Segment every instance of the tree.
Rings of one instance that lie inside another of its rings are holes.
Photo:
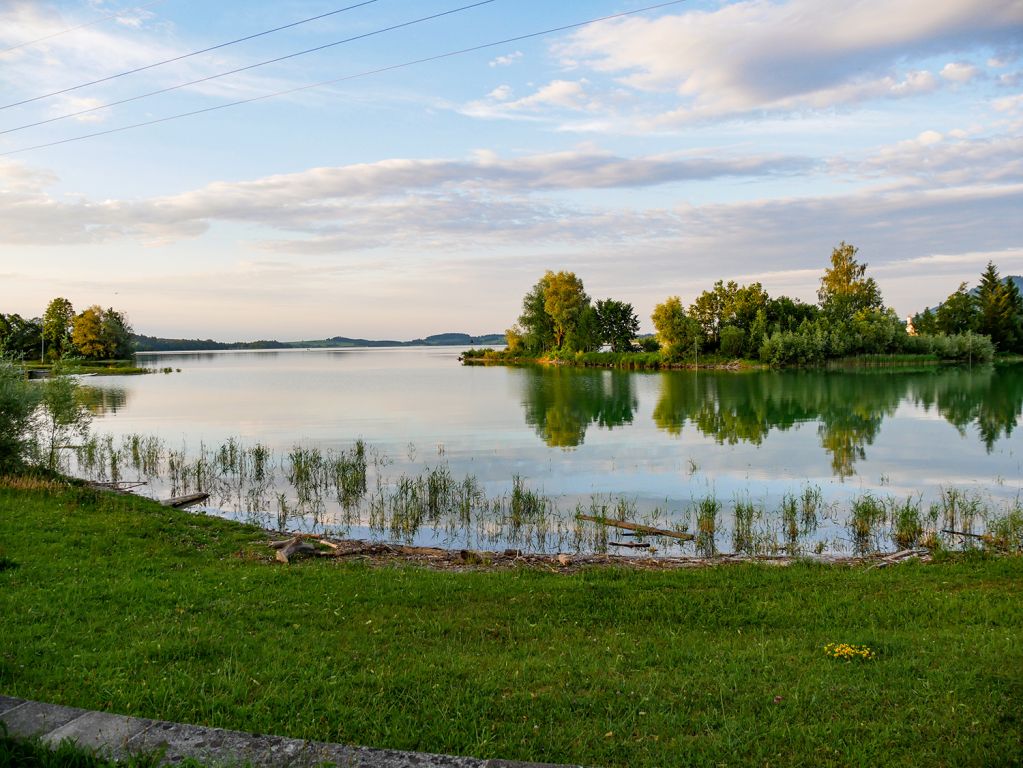
[[[521,329],[523,344],[526,351],[535,354],[541,354],[550,350],[554,345],[554,323],[545,308],[548,276],[553,274],[549,272],[539,280],[523,298],[522,311],[517,324]]]
[[[1004,351],[1016,348],[1019,337],[1020,313],[1018,292],[1009,290],[1000,277],[994,264],[989,262],[982,276],[978,287],[977,302],[979,311],[978,328],[979,332],[989,336],[999,350]]]
[[[30,448],[35,425],[35,416],[41,393],[40,389],[27,381],[24,370],[9,359],[0,357],[0,473],[11,472],[23,466]]]
[[[614,300],[610,298],[596,302],[595,309],[601,340],[610,345],[613,352],[621,352],[630,350],[632,342],[639,330],[639,321],[632,304]]]
[[[948,335],[978,331],[980,318],[977,299],[967,289],[967,285],[964,281],[937,309],[933,317],[934,330]],[[916,326],[919,333],[927,333],[927,318],[922,316],[924,327]]]
[[[584,352],[596,350],[602,342],[600,328],[596,311],[592,305],[587,303],[579,315],[573,328],[569,331],[563,344],[563,349]]]
[[[87,358],[98,359],[105,357],[105,347],[103,341],[103,309],[97,305],[93,305],[77,315],[73,321],[72,340],[75,348],[80,355]]]
[[[928,336],[937,334],[939,330],[936,315],[930,308],[925,308],[924,311],[913,316],[912,323],[915,330],[918,335]],[[964,288],[966,284],[963,284],[959,287]]]
[[[874,279],[865,277],[867,264],[861,264],[854,259],[859,249],[843,241],[833,251],[831,258],[831,267],[824,272],[818,292],[818,297],[821,308],[830,319],[841,322],[849,321],[857,312],[883,309],[881,293]]]
[[[721,279],[714,284],[713,288],[700,294],[689,308],[689,316],[701,326],[703,336],[707,339],[711,347],[717,348],[719,341],[719,334],[731,296],[737,289],[737,285],[734,281],[730,281],[727,288]]]
[[[53,358],[60,358],[71,349],[71,339],[72,325],[74,318],[74,310],[70,301],[63,297],[59,297],[52,300],[47,307],[42,320],[42,332],[43,338]]]
[[[32,358],[40,354],[42,337],[42,321],[36,319],[28,320],[15,313],[9,315],[0,315],[0,353],[19,358]]]
[[[44,453],[45,466],[51,470],[59,470],[62,464],[62,451],[72,447],[74,440],[84,438],[87,433],[91,419],[91,414],[81,401],[78,392],[78,384],[73,378],[59,373],[45,382],[42,393],[43,414],[41,420],[41,433],[40,448]]]
[[[505,335],[507,347],[507,351],[513,354],[517,354],[522,352],[524,347],[524,336],[521,328],[516,324],[506,330]]]
[[[124,314],[111,308],[109,308],[102,313],[101,324],[101,338],[104,351],[104,356],[108,359],[128,359],[132,354],[131,328]]]
[[[668,357],[674,359],[680,359],[694,349],[702,340],[702,331],[699,323],[687,314],[678,296],[673,296],[656,306],[651,317],[658,337]]]
[[[583,311],[589,304],[589,298],[585,293],[582,281],[574,273],[562,271],[555,273],[549,271],[545,276],[546,279],[544,309],[553,322],[554,342],[556,348],[561,348],[570,332],[574,330]]]
[[[805,321],[813,321],[819,314],[818,308],[814,305],[805,303],[799,300],[784,296],[768,300],[766,308],[768,329],[773,332],[781,332],[794,331]]]

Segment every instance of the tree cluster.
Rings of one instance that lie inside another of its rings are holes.
[[[656,306],[651,316],[656,332],[656,343],[638,345],[659,355],[656,362],[671,364],[695,361],[702,355],[726,359],[758,359],[775,366],[819,364],[828,359],[867,354],[929,354],[943,359],[981,361],[991,358],[997,350],[1023,350],[1023,300],[1012,284],[1001,281],[991,264],[975,297],[962,286],[935,314],[917,316],[919,335],[911,335],[893,310],[885,305],[876,281],[867,275],[867,265],[857,260],[858,249],[844,241],[832,250],[830,265],[821,276],[816,305],[785,296],[771,297],[759,282],[744,285],[719,280],[687,306],[675,295]],[[522,313],[517,324],[507,332],[508,354],[515,356],[560,356],[592,352],[606,344],[614,354],[636,350],[639,324],[631,304],[609,299],[592,303],[575,273],[548,271],[524,297]]]
[[[605,344],[614,352],[630,351],[639,328],[639,321],[631,304],[609,298],[594,303],[585,291],[583,283],[574,273],[563,271],[556,273],[548,271],[524,297],[519,322],[505,333],[510,354],[539,356],[554,353],[595,351]]]
[[[1012,278],[1001,278],[995,265],[989,262],[976,289],[968,290],[966,283],[961,283],[956,291],[934,310],[928,308],[914,316],[913,325],[917,332],[923,334],[955,334],[974,333],[988,336],[999,352],[1023,353],[1023,298]]]
[[[26,319],[15,313],[8,315],[0,313],[0,353],[26,359],[40,358],[44,360],[53,361],[76,357],[92,360],[126,359],[132,355],[132,330],[124,313],[112,308],[104,309],[96,304],[76,314],[67,298],[58,297],[50,302],[41,318]]]

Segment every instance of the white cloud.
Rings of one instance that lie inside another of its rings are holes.
[[[960,84],[964,84],[968,83],[977,77],[980,73],[980,68],[966,62],[950,62],[941,69],[940,75],[947,80]]]
[[[489,67],[509,66],[520,60],[524,54],[520,51],[516,51],[510,54],[499,56],[489,62]]]
[[[961,187],[970,185],[1001,184],[1023,182],[1023,137],[1016,133],[996,135],[976,136],[965,130],[954,130],[945,135],[929,129],[912,139],[879,149],[863,161],[835,160],[832,165],[833,171],[908,181],[909,187]]]
[[[509,86],[503,85],[491,92],[485,100],[468,103],[463,109],[464,113],[479,117],[515,117],[523,114],[534,113],[549,109],[575,111],[594,110],[599,103],[587,94],[586,87],[588,83],[585,79],[576,81],[556,79],[540,87],[533,94],[514,100],[509,100],[513,91]]]
[[[52,37],[35,44],[0,53],[0,85],[4,94],[2,103],[16,102],[178,56],[186,52],[169,27],[149,24],[150,14],[133,14],[131,24],[104,24],[79,28],[74,33]],[[240,64],[228,54],[222,52],[161,66],[148,71],[144,87],[131,80],[128,94],[121,89],[122,80],[96,85],[58,97],[51,97],[27,108],[41,107],[49,117],[91,108],[123,96],[176,85],[231,69]],[[0,50],[66,30],[68,22],[52,4],[25,0],[12,0],[0,4]],[[250,96],[282,89],[290,84],[285,80],[251,71],[191,86],[184,90],[209,96],[228,97]],[[100,112],[78,120],[102,120],[106,113]]]
[[[823,108],[871,99],[905,97],[937,89],[939,80],[927,70],[904,69],[906,61],[977,44],[993,45],[1018,38],[1023,31],[1023,5],[1015,0],[871,0],[838,4],[816,0],[745,0],[707,11],[694,11],[652,19],[633,18],[592,25],[577,32],[557,48],[567,66],[587,67],[616,77],[621,82],[641,91],[674,93],[680,104],[659,122],[663,123],[743,115],[754,111]],[[964,82],[970,71],[954,64],[945,74]]]

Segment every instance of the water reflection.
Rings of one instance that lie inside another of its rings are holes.
[[[866,447],[873,443],[883,423],[903,401],[910,401],[929,411],[933,408],[964,435],[974,425],[989,453],[998,440],[1011,434],[1023,409],[1023,368],[1017,366],[987,367],[980,369],[945,368],[919,372],[757,372],[742,374],[729,372],[661,373],[660,397],[652,413],[657,427],[678,436],[687,424],[722,444],[750,443],[759,446],[772,430],[785,431],[798,422],[817,421],[820,444],[831,457],[833,473],[840,478],[852,476],[856,462],[866,457]]]
[[[128,402],[128,393],[126,389],[117,387],[80,386],[77,390],[77,397],[80,403],[86,407],[92,414],[97,415],[115,414],[126,406]]]
[[[527,423],[532,426],[548,446],[567,448],[582,445],[588,427],[594,423],[608,429],[632,423],[638,403],[631,374],[619,371],[591,370],[556,367],[529,367],[521,369],[523,380],[523,403]]]
[[[914,386],[912,401],[928,410],[933,407],[965,436],[968,426],[974,425],[988,452],[992,451],[997,441],[1012,434],[1023,408],[1023,369],[1019,366],[989,366],[978,370],[956,369],[944,371]]]

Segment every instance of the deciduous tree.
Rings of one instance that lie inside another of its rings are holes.
[[[595,311],[602,342],[609,344],[614,352],[623,352],[631,349],[632,342],[639,330],[639,321],[632,304],[612,299],[596,301]]]
[[[72,333],[72,340],[75,348],[80,355],[87,358],[98,359],[103,358],[106,350],[103,341],[103,309],[97,305],[93,305],[75,316]]]
[[[541,354],[550,350],[554,346],[555,340],[553,319],[548,315],[545,307],[549,273],[540,279],[524,297],[522,305],[522,312],[517,323],[521,329],[524,348],[529,352],[535,354]]]
[[[881,293],[874,279],[865,276],[867,264],[861,264],[855,259],[858,249],[853,246],[844,242],[834,249],[831,258],[831,267],[824,272],[818,292],[818,297],[821,308],[830,319],[840,322],[848,322],[857,312],[883,309]]]
[[[544,309],[553,322],[554,340],[555,346],[560,349],[569,333],[575,328],[580,316],[589,304],[589,298],[585,293],[582,281],[572,272],[561,271],[557,273],[549,272],[544,276],[546,280]]]
[[[700,324],[686,313],[678,296],[673,296],[656,306],[652,314],[652,319],[658,338],[669,357],[679,360],[702,342],[702,334]]]
[[[43,316],[42,327],[43,338],[53,358],[60,358],[71,349],[71,335],[74,316],[74,310],[70,301],[63,297],[59,297],[52,300],[47,307]]]

